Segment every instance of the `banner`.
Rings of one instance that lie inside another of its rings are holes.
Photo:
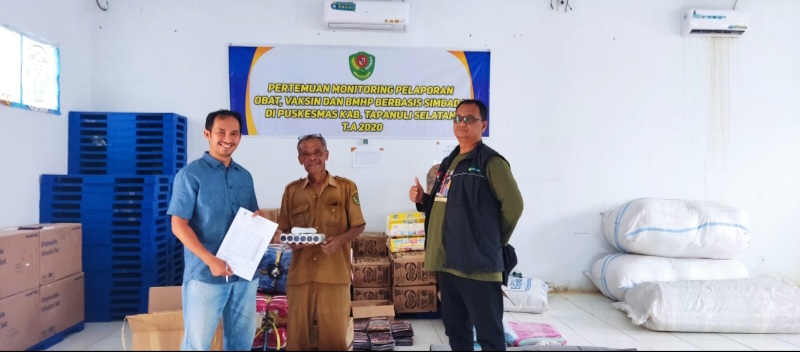
[[[320,46],[290,46],[256,47],[229,46],[230,91],[231,109],[240,113],[247,119],[242,134],[267,136],[294,137],[312,133],[320,133],[327,138],[383,138],[452,139],[455,108],[462,99],[478,99],[489,105],[490,52],[450,51],[440,49]],[[490,135],[488,127],[483,136]]]

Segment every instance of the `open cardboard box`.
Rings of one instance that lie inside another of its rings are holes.
[[[175,351],[180,350],[183,334],[182,299],[181,286],[170,286],[168,287],[151,287],[149,293],[148,314],[128,315],[125,319],[133,332],[131,349],[135,351]],[[223,351],[223,329],[221,319],[212,340],[211,345],[211,351]],[[125,339],[125,322],[123,322],[122,332],[123,344]]]
[[[366,300],[362,301],[351,301],[352,313],[353,319],[358,319],[374,317],[388,317],[393,320],[395,313],[394,304],[388,300]]]

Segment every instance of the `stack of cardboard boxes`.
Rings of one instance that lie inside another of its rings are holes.
[[[84,315],[84,275],[82,271],[82,228],[80,224],[61,223],[32,225],[0,231],[0,296],[0,350],[46,349],[63,339],[65,334],[83,329]]]
[[[437,312],[438,308],[437,300],[436,279],[435,272],[425,270],[424,264],[425,258],[425,251],[410,251],[404,252],[392,253],[391,257],[392,274],[393,278],[392,299],[397,313],[412,313]]]
[[[354,241],[353,250],[353,301],[374,300],[391,300],[391,285],[390,262],[388,257],[387,238],[386,233],[372,232],[364,232]]]
[[[424,264],[425,258],[425,233],[424,229],[425,215],[419,212],[410,212],[406,213],[392,213],[387,218],[387,234],[389,238],[389,246],[392,277],[392,299],[397,313],[413,313],[436,312],[438,308],[436,290],[436,277],[434,272],[425,270]]]

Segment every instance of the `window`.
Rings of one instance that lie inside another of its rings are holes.
[[[59,85],[60,63],[59,49],[54,45],[38,40],[5,26],[0,25],[0,104],[20,108],[38,111],[43,111],[55,114],[60,114],[60,89]]]

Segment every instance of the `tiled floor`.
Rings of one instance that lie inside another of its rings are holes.
[[[505,313],[511,321],[524,322],[541,322],[551,324],[567,338],[569,345],[633,348],[642,350],[800,350],[800,334],[727,334],[705,333],[671,333],[650,331],[632,324],[625,314],[611,306],[610,300],[599,294],[551,294],[549,298],[550,311],[543,314]],[[107,323],[86,323],[84,331],[68,336],[60,343],[48,349],[53,351],[64,350],[123,350],[122,339],[122,322],[111,322]],[[428,350],[430,344],[447,343],[441,320],[412,320],[415,336],[415,346],[395,348],[397,350]],[[127,328],[124,333],[126,346],[130,350],[130,332]]]

